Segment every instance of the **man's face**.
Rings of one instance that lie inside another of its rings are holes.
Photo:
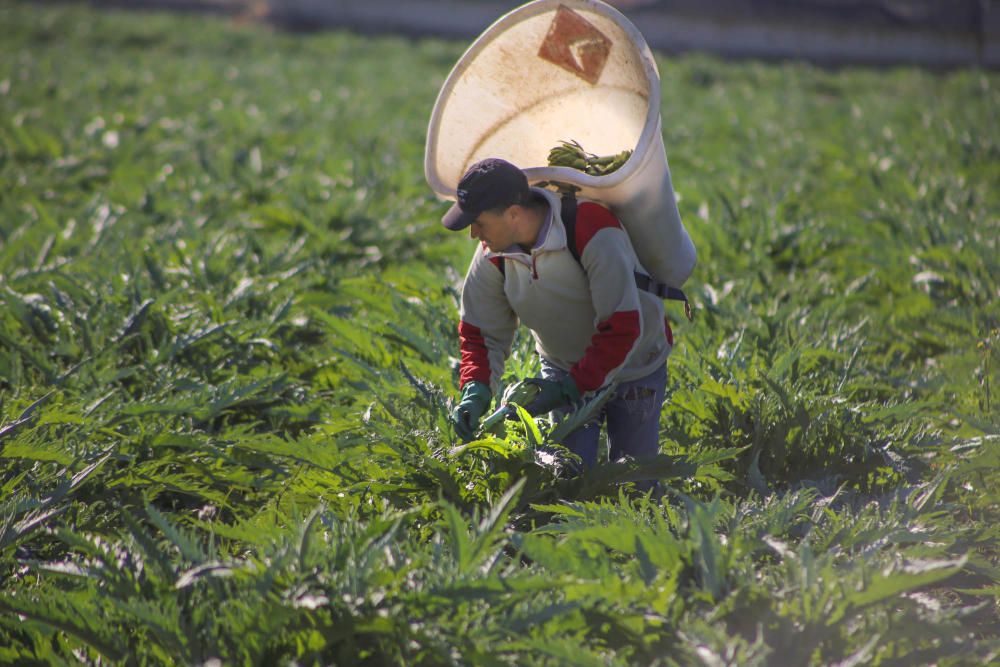
[[[499,252],[505,250],[514,244],[514,229],[511,218],[511,208],[509,207],[502,213],[497,213],[493,211],[486,211],[480,214],[470,226],[470,237],[483,241],[491,252]]]

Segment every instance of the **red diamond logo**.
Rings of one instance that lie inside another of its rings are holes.
[[[597,83],[610,54],[612,42],[592,24],[576,12],[564,6],[560,6],[538,53],[539,57],[549,61],[575,74],[593,85]]]

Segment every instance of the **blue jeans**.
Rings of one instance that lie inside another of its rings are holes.
[[[582,459],[584,470],[592,468],[597,462],[601,423],[606,421],[611,461],[617,461],[627,456],[637,460],[655,457],[659,452],[659,418],[665,395],[667,373],[665,364],[648,376],[619,384],[614,395],[593,419],[570,435],[563,444]],[[541,374],[544,379],[558,380],[569,373],[541,359]],[[554,411],[555,416],[560,418],[572,411],[575,406]]]

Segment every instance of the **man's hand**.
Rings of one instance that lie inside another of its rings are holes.
[[[539,387],[539,393],[528,405],[524,406],[527,412],[533,416],[550,412],[558,408],[571,405],[580,399],[580,392],[572,376],[568,374],[561,379],[557,381],[540,378],[527,379],[523,382],[534,384]]]
[[[469,441],[474,438],[481,418],[489,406],[492,394],[489,388],[486,384],[476,381],[471,381],[464,386],[460,401],[449,416],[458,436],[464,441]]]

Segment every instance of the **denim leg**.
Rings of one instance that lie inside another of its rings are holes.
[[[568,436],[563,444],[571,451],[581,457],[583,470],[588,470],[596,465],[600,433],[601,419],[599,415]],[[559,380],[568,375],[567,371],[558,368],[542,359],[541,364],[541,374],[544,379]],[[553,411],[556,418],[562,418],[577,406],[570,406]]]
[[[626,455],[637,460],[656,456],[659,451],[659,419],[664,399],[667,376],[665,364],[656,371],[646,377],[620,384],[614,397],[605,407],[609,440],[611,461],[617,461]]]

